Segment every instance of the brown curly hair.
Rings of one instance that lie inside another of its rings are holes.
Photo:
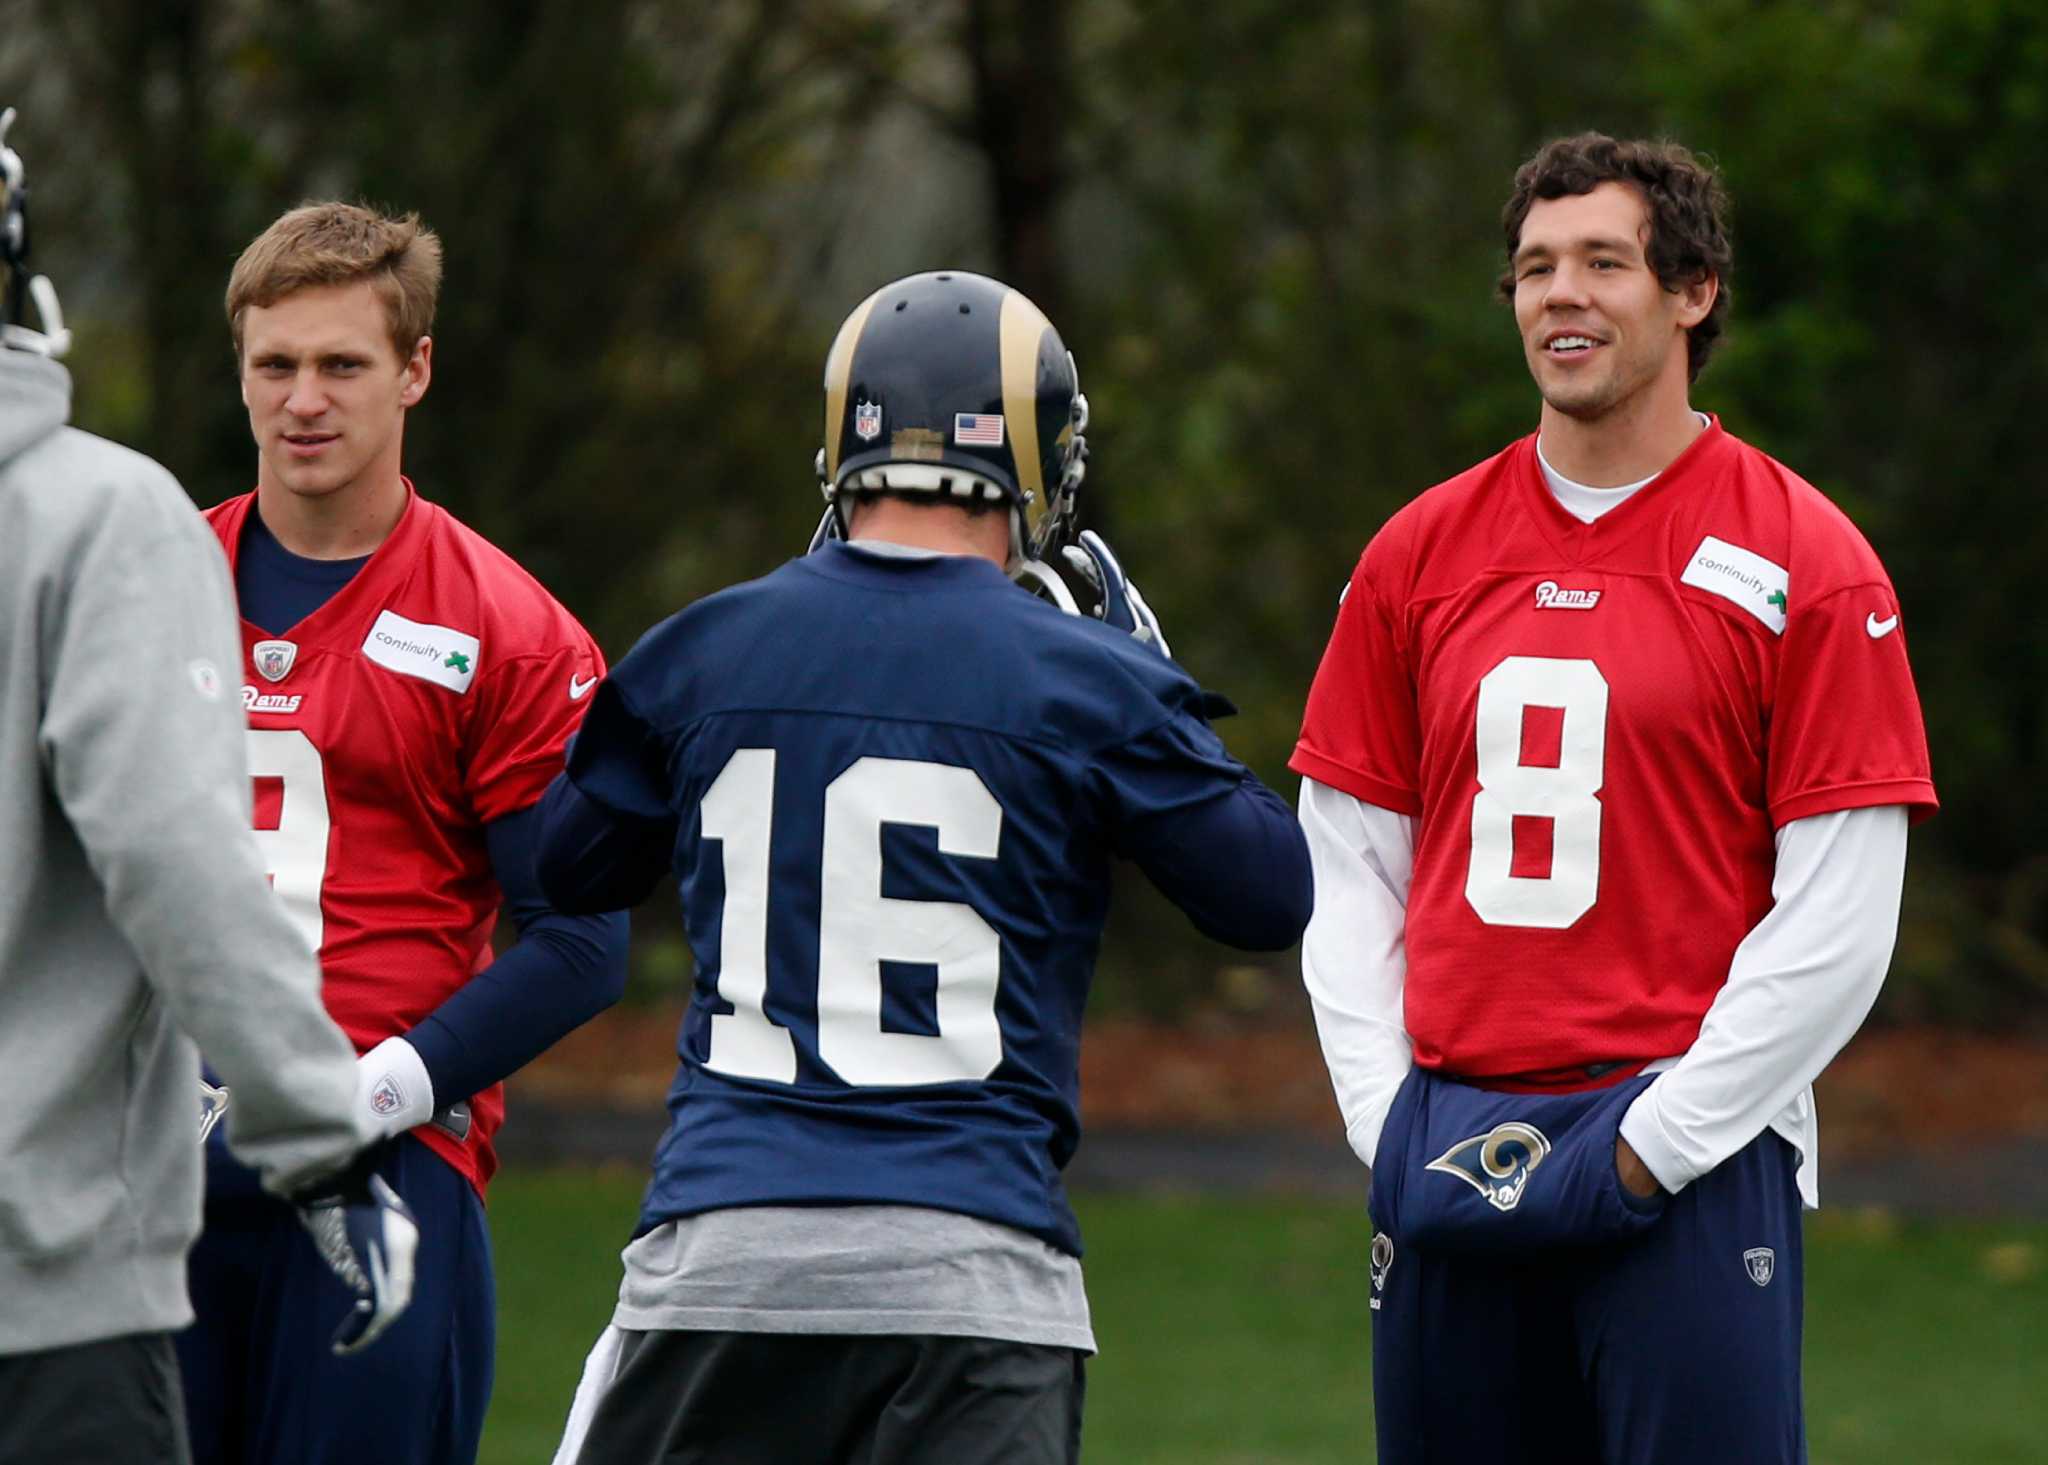
[[[1587,194],[1604,182],[1618,182],[1634,188],[1646,203],[1650,224],[1646,259],[1665,290],[1675,291],[1711,275],[1719,285],[1710,313],[1689,332],[1689,380],[1696,380],[1723,333],[1731,300],[1732,247],[1727,223],[1728,197],[1715,170],[1681,145],[1667,141],[1619,140],[1594,131],[1548,141],[1518,170],[1502,217],[1509,265],[1496,284],[1502,299],[1513,302],[1515,279],[1512,264],[1525,218],[1535,201]]]

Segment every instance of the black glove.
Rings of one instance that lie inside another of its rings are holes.
[[[1063,557],[1098,596],[1095,617],[1132,635],[1137,640],[1152,645],[1165,657],[1171,654],[1157,618],[1134,583],[1128,580],[1113,552],[1097,532],[1089,529],[1080,533],[1078,545],[1064,547]]]
[[[352,1308],[334,1335],[333,1352],[351,1354],[370,1344],[403,1313],[412,1297],[419,1228],[406,1204],[370,1166],[372,1151],[367,1151],[347,1169],[295,1194],[291,1199],[323,1260],[355,1297]]]

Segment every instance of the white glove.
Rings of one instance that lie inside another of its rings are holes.
[[[432,1083],[419,1053],[405,1038],[396,1036],[386,1039],[358,1059],[355,1112],[359,1130],[374,1141],[394,1137],[432,1119],[435,1107]]]

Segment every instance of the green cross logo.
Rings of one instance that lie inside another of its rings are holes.
[[[1774,590],[1767,598],[1767,604],[1776,607],[1781,613],[1785,611],[1787,606],[1787,598],[1783,590]]]
[[[461,673],[467,673],[470,669],[468,656],[458,651],[450,653],[444,662],[444,666],[452,668]]]

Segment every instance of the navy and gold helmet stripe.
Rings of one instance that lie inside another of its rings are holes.
[[[845,423],[846,399],[856,349],[867,320],[875,304],[886,291],[885,287],[870,295],[848,317],[841,327],[829,352],[825,370],[825,453],[824,478],[827,483],[836,483]]]
[[[1003,296],[1000,313],[999,340],[1004,418],[1011,441],[1027,534],[1035,532],[1048,504],[1039,442],[1038,403],[1042,352],[1048,335],[1056,335],[1049,320],[1026,296],[1011,288]]]

